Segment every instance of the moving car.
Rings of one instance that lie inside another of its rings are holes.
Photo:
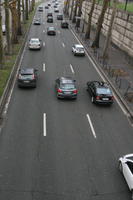
[[[133,198],[133,154],[128,154],[124,156],[119,158],[119,169],[122,173],[126,181],[129,188],[132,193],[132,200]]]
[[[43,8],[44,7],[40,6],[38,7],[38,11],[43,12]]]
[[[56,29],[53,27],[48,27],[47,30],[47,35],[56,35]]]
[[[37,50],[35,49],[40,50],[41,48],[41,40],[38,38],[31,38],[29,41],[29,49],[34,49]]]
[[[45,6],[45,9],[49,9],[49,6]]]
[[[109,104],[109,105],[113,104],[114,100],[114,98],[112,92],[110,88],[105,82],[101,81],[91,81],[87,82],[87,90],[91,96],[91,99],[92,103],[101,104]]]
[[[41,23],[41,19],[39,18],[35,18],[34,21],[34,25],[40,25]]]
[[[26,68],[28,69],[20,69],[18,75],[17,84],[18,82],[18,87],[34,87],[34,88],[36,87],[37,77],[37,71],[39,70],[31,68]]]
[[[55,8],[54,11],[55,13],[59,13],[59,9],[57,8]]]
[[[63,14],[58,14],[57,16],[57,20],[63,20]]]
[[[85,51],[83,45],[77,44],[76,44],[72,46],[72,51],[76,57],[76,55],[82,56],[85,56]]]
[[[69,25],[67,21],[63,20],[61,23],[61,28],[68,28]]]
[[[50,2],[49,4],[48,2],[48,6],[51,6]]]
[[[57,79],[56,78],[55,85],[56,90],[57,98],[65,98],[76,99],[77,97],[77,93],[78,93],[75,82],[76,82],[73,78],[69,77],[61,77]]]
[[[52,16],[48,16],[47,19],[48,24],[49,23],[53,23],[53,17]]]
[[[52,12],[48,12],[47,15],[47,17],[51,17],[49,16],[53,17],[53,13]]]

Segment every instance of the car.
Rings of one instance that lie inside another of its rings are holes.
[[[6,27],[4,23],[2,26],[2,32],[4,36],[6,33]]]
[[[36,25],[40,25],[41,23],[41,19],[39,18],[35,18],[33,24]]]
[[[45,6],[45,9],[49,9],[49,6]]]
[[[29,49],[32,50],[30,49],[35,49],[40,50],[41,48],[41,40],[38,38],[31,38],[29,41]]]
[[[133,154],[129,154],[125,155],[119,158],[119,169],[123,175],[125,179],[130,191],[131,191],[132,195],[132,200],[133,198]]]
[[[49,4],[48,2],[48,6],[51,6],[50,2]]]
[[[37,71],[39,70],[31,68],[27,68],[25,69],[19,69],[17,81],[18,87],[33,87],[35,88],[37,84]]]
[[[57,5],[54,5],[54,8],[57,8]]]
[[[76,99],[77,97],[78,92],[76,86],[75,82],[77,81],[70,77],[61,77],[57,79],[56,78],[55,85],[55,86],[57,98],[62,99]]]
[[[53,13],[52,12],[48,12],[47,15],[47,17],[53,17]]]
[[[85,51],[83,45],[80,44],[76,44],[72,46],[72,51],[75,56],[77,55],[80,56],[85,56]]]
[[[112,105],[114,101],[114,97],[112,93],[112,91],[108,84],[102,81],[90,81],[88,82],[87,83],[87,90],[89,93],[90,94],[92,103],[101,104],[107,104]]]
[[[61,22],[61,28],[68,28],[69,26],[68,22],[64,20]]]
[[[55,13],[59,13],[59,9],[57,8],[55,8],[54,11]]]
[[[58,14],[57,16],[57,20],[63,20],[63,14]]]
[[[43,12],[43,7],[41,6],[39,6],[38,9],[39,12]]]
[[[56,29],[53,27],[48,27],[47,30],[47,35],[56,35]]]
[[[49,16],[47,19],[48,24],[49,23],[53,23],[53,17]]]

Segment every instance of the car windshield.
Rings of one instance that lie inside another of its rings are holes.
[[[31,74],[21,74],[21,77],[23,80],[28,79],[32,79],[33,75]]]
[[[97,88],[97,93],[100,94],[107,94],[111,95],[112,93],[110,89],[108,88]]]
[[[30,43],[38,44],[40,42],[37,40],[31,40]]]
[[[68,84],[64,83],[66,84],[61,84],[61,88],[64,89],[75,89],[75,86],[72,84]]]
[[[81,47],[76,47],[77,50],[82,51],[85,49]]]

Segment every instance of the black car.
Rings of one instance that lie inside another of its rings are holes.
[[[18,87],[34,87],[34,88],[36,87],[37,77],[37,71],[39,70],[31,68],[26,68],[28,69],[21,69],[19,70],[17,82],[18,82]]]
[[[75,99],[77,98],[77,92],[78,94],[75,82],[77,82],[70,77],[61,77],[57,79],[56,78],[55,85],[56,90],[57,98],[64,98],[62,99],[66,98]]]
[[[57,20],[63,20],[63,15],[62,14],[58,14],[57,16]]]
[[[101,104],[112,104],[114,100],[114,98],[111,90],[107,83],[106,83],[102,81],[91,81],[87,82],[87,90],[91,96],[91,99],[92,103]]]
[[[54,5],[54,8],[57,8],[57,5]]]
[[[48,6],[51,6],[50,2],[49,4],[48,2]]]
[[[39,6],[38,9],[39,12],[43,12],[43,7],[41,6]]]
[[[53,17],[53,13],[52,12],[48,12],[47,15],[47,17]]]
[[[49,9],[49,6],[45,6],[45,9]]]
[[[68,28],[69,25],[67,21],[63,20],[61,23],[61,28]]]
[[[48,24],[49,23],[53,23],[53,17],[52,16],[48,16],[47,19]]]
[[[47,30],[47,35],[56,35],[56,29],[53,27],[48,27]]]
[[[34,25],[40,25],[41,23],[41,22],[40,18],[35,18],[34,21]]]

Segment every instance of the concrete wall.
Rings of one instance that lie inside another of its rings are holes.
[[[112,42],[121,49],[123,50],[129,55],[133,57],[133,14],[125,12],[119,11],[117,11],[117,12],[114,23],[112,34]],[[103,34],[106,35],[109,27],[112,11],[113,10],[109,8],[106,13],[105,16],[102,31]],[[87,24],[88,18],[88,14],[90,10],[91,6],[91,2],[85,1],[83,2],[82,11],[82,18],[85,19],[85,20]],[[94,26],[96,26],[97,21],[100,13],[101,13],[101,8],[103,7],[97,4],[96,3],[95,8],[93,13],[92,24]]]

